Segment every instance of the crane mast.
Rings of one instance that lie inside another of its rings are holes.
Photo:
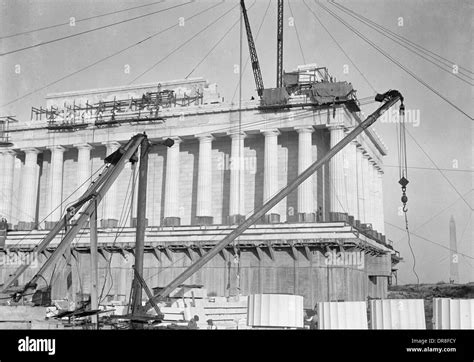
[[[263,84],[263,80],[259,63],[256,49],[250,25],[244,0],[240,1],[242,13],[244,19],[247,37],[252,67],[253,72],[256,85],[256,88],[258,96],[261,97],[263,93],[264,86]]]
[[[278,0],[277,24],[277,75],[276,88],[283,88],[283,13],[284,9],[283,0]]]

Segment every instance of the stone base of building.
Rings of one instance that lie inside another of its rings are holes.
[[[31,222],[19,221],[17,225],[17,230],[26,231],[33,230],[37,227],[36,226],[35,222]]]
[[[264,216],[264,222],[269,224],[280,223],[280,215],[275,213],[271,213]]]
[[[101,222],[101,228],[113,228],[118,227],[118,220],[114,219],[102,219]]]
[[[137,218],[132,218],[132,227],[136,227],[137,225]],[[146,217],[145,222],[145,227],[148,227],[148,220]]]
[[[178,217],[165,217],[163,220],[163,226],[180,226],[180,218]]]
[[[335,212],[329,212],[329,221],[332,222],[349,222],[349,216],[347,213]]]
[[[299,213],[298,216],[298,222],[316,222],[316,214],[314,213]]]
[[[213,223],[213,217],[211,216],[196,216],[196,217],[195,221],[196,225],[212,225]]]
[[[242,223],[245,219],[245,216],[243,215],[232,215],[228,217],[228,223],[229,225],[233,225]]]

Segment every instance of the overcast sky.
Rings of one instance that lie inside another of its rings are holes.
[[[46,93],[114,86],[128,84],[154,64],[159,63],[133,83],[138,84],[185,78],[192,70],[191,77],[203,77],[218,84],[219,91],[226,100],[232,100],[238,81],[238,74],[234,73],[234,66],[239,63],[239,23],[235,26],[207,58],[196,68],[199,62],[239,18],[238,1],[227,1],[190,20],[193,15],[219,3],[215,1],[198,1],[163,12],[60,41],[0,57],[0,115],[13,115],[23,121],[29,120],[31,106],[44,106]],[[473,197],[473,129],[471,120],[387,59],[311,0],[306,1],[332,35],[377,91],[397,89],[403,93],[407,109],[418,119],[406,127],[419,145],[407,134],[408,165],[421,168],[409,168],[408,204],[412,246],[416,257],[416,270],[422,282],[436,282],[449,279],[449,251],[435,243],[449,248],[449,219],[452,214],[456,222],[458,251],[471,257],[459,256],[461,282],[474,281],[472,213]],[[473,116],[473,8],[469,1],[423,1],[419,0],[345,1],[339,3],[446,59],[444,71],[327,3],[323,3],[426,83],[469,115]],[[98,0],[90,1],[54,0],[22,1],[0,0],[0,54],[185,3],[170,0],[129,11],[82,21],[80,19],[153,3],[149,1]],[[291,70],[306,62],[326,66],[337,79],[350,81],[358,91],[359,98],[373,95],[373,90],[314,17],[301,0],[295,0],[291,2],[295,26],[290,26],[291,10],[285,0],[284,69]],[[378,122],[374,125],[388,147],[389,155],[385,158],[384,203],[387,235],[405,259],[400,266],[399,283],[416,282],[412,269],[413,261],[404,231],[404,218],[398,214],[401,193],[398,181],[396,133],[395,124]],[[274,87],[276,70],[276,2],[272,1],[256,41],[265,87]],[[184,23],[72,76],[16,101],[20,97],[38,89],[178,23],[184,17]],[[267,0],[246,1],[255,37],[268,5]],[[243,98],[247,99],[255,93],[252,73],[249,65],[243,76]],[[71,17],[75,19],[75,26],[65,25],[14,37],[2,38],[22,32],[69,22]],[[455,77],[451,69],[456,65],[468,69],[468,84]],[[183,46],[179,46],[209,25],[211,26]],[[369,104],[362,109],[367,115],[375,107]],[[296,27],[299,31],[303,55],[296,37]],[[243,51],[245,61],[248,53],[246,41]],[[232,8],[222,19],[217,19]]]

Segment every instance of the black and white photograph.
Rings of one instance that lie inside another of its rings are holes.
[[[278,358],[282,347],[296,360],[302,350],[319,360],[327,353],[367,360],[400,359],[463,361],[474,360],[474,241],[473,222],[474,190],[474,2],[465,0],[0,0],[0,341],[0,361],[118,358],[171,355],[175,358],[257,358],[250,349],[259,349],[266,361]]]

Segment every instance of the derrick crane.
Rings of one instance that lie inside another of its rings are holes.
[[[270,210],[286,197],[315,172],[319,169],[348,144],[369,127],[386,111],[397,102],[401,102],[400,110],[403,111],[403,96],[396,90],[390,90],[383,94],[377,94],[374,100],[384,103],[363,121],[361,122],[344,138],[326,153],[323,157],[316,161],[267,202],[258,208],[249,218],[244,221],[218,243],[206,254],[191,265],[150,300],[147,304],[148,309],[155,303],[165,298],[181,284],[183,283],[233,241],[252,225],[259,220]]]
[[[136,255],[134,270],[134,280],[132,285],[135,303],[132,308],[132,314],[139,312],[141,304],[141,288],[145,289],[148,295],[149,290],[141,276],[143,269],[143,260],[145,225],[145,212],[143,206],[146,201],[146,170],[148,166],[147,161],[150,145],[146,134],[136,134],[126,144],[105,158],[104,162],[108,164],[102,174],[96,179],[79,199],[66,209],[66,213],[63,217],[34,249],[33,253],[37,258],[60,233],[63,229],[67,230],[54,251],[44,263],[39,270],[21,290],[14,293],[13,298],[18,300],[30,289],[36,289],[38,278],[43,278],[45,271],[65,252],[81,229],[86,226],[87,221],[91,219],[91,244],[94,239],[96,248],[97,237],[96,222],[92,222],[95,217],[99,203],[123,170],[127,162],[138,163],[137,151],[141,149],[140,156],[138,197],[139,205],[137,216]],[[8,292],[10,287],[26,270],[34,260],[31,260],[19,267],[0,288],[1,293]],[[169,147],[174,144],[174,140],[168,139],[159,143]],[[97,300],[91,301],[92,307],[97,307]],[[80,215],[75,221],[71,223],[75,215]],[[155,311],[160,315],[159,310],[155,303]]]
[[[259,97],[262,97],[264,87],[263,80],[259,63],[256,49],[251,29],[244,0],[241,0],[240,3],[245,25],[248,43],[250,56],[251,60],[252,68],[255,80],[257,93]]]

